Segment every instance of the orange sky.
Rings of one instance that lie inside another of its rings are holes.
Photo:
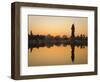
[[[28,32],[29,34],[32,29],[32,33],[36,35],[38,34],[47,35],[49,34],[54,36],[61,35],[59,36],[65,35],[70,36],[71,34],[71,27],[73,23],[75,26],[75,34],[76,36],[82,34],[83,34],[87,35],[88,33],[87,34],[88,30],[87,32],[88,28],[88,18],[84,17],[67,17],[67,16],[65,17],[61,16],[63,17],[59,16],[39,16],[29,15],[28,18],[29,21],[27,22],[29,22],[28,27]]]

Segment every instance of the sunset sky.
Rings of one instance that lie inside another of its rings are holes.
[[[33,31],[31,32],[35,35],[39,34],[43,35],[47,35],[49,34],[54,36],[61,35],[59,36],[67,35],[69,37],[71,34],[71,27],[73,23],[75,26],[75,36],[82,34],[83,34],[87,35],[88,33],[88,18],[84,17],[67,17],[67,16],[65,17],[61,16],[63,17],[59,16],[39,16],[29,15],[28,18],[28,33],[30,34],[31,29]]]

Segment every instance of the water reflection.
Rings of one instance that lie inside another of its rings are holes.
[[[33,47],[34,48],[40,49],[38,48],[43,47],[45,47],[50,48],[54,46],[58,46],[58,47],[62,45],[65,47],[68,45],[72,46],[70,47],[72,48],[76,46],[81,48],[85,48],[86,45],[87,47],[87,43],[80,44],[70,43],[72,44],[62,42],[58,42],[52,43],[51,42],[47,43],[43,42],[45,43],[41,42],[43,43],[36,43],[38,44],[34,43],[30,43],[28,44],[28,48],[30,48],[32,52]]]
[[[61,64],[59,65],[75,64],[86,64],[87,62],[87,45],[85,44],[77,45],[73,44],[61,43],[56,43],[54,44],[45,44],[37,45],[39,44],[35,45],[37,44],[33,45],[31,44],[29,47],[29,66],[39,66],[43,65],[41,66],[50,65],[57,65]],[[54,59],[58,61],[59,62],[54,61],[53,58],[55,56],[52,56],[53,53],[55,51],[55,54],[54,55],[56,55]],[[63,58],[61,61],[62,62],[64,63],[60,63],[60,59],[58,58],[62,57],[60,58],[64,57]],[[45,62],[42,62],[42,60],[45,60]],[[83,53],[83,55],[80,54]],[[47,57],[48,55],[49,59]],[[36,60],[34,59],[35,57],[36,59]],[[65,50],[66,52],[63,51]],[[84,56],[85,58],[82,57]],[[63,59],[65,58],[66,60]],[[38,54],[36,54],[37,52]],[[37,55],[37,57],[35,56]],[[50,50],[51,48],[51,51]],[[53,51],[52,50],[55,50]],[[49,60],[50,59],[52,60]],[[55,62],[52,62],[53,61]]]

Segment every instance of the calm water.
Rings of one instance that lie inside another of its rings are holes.
[[[82,48],[80,47],[67,45],[67,46],[60,45],[62,46],[55,46],[55,45],[51,47],[50,48],[46,47],[32,48],[31,50],[29,47],[28,51],[29,55],[28,53],[28,66],[40,66],[55,65],[61,65],[76,64],[87,64],[87,58],[88,60],[87,56],[88,57],[87,47]]]

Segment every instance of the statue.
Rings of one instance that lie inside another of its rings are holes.
[[[75,36],[75,28],[74,24],[72,24],[71,31],[72,31],[71,34],[71,38],[74,38]]]

